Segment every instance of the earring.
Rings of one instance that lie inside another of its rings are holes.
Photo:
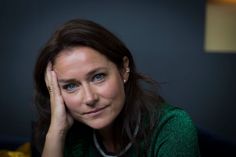
[[[130,68],[128,66],[126,69],[127,74],[128,73],[130,72]],[[126,79],[123,80],[125,84],[127,81]]]

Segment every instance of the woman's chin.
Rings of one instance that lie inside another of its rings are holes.
[[[101,123],[103,124],[87,124],[88,126],[96,130],[100,130],[107,127],[109,124],[105,124]]]
[[[112,121],[113,120],[92,120],[94,121],[86,122],[85,123],[85,124],[92,128],[96,130],[100,130],[106,128],[110,125],[111,125]]]

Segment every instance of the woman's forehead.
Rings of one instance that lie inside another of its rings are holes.
[[[108,61],[107,57],[103,55],[103,54],[96,50],[89,47],[80,47],[82,46],[78,47],[68,48],[61,51],[55,59],[55,63],[58,62],[64,62],[68,60],[75,60],[83,62],[86,61],[98,60],[99,61]]]
[[[64,51],[66,52],[61,52],[61,55],[56,58],[53,68],[58,71],[63,71],[63,72],[67,71],[78,70],[78,68],[82,71],[87,71],[91,69],[100,68],[104,68],[109,67],[113,65],[114,67],[114,64],[103,55],[97,51],[93,49],[86,47],[79,47],[79,48],[67,50]]]

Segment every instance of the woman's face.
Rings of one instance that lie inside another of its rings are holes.
[[[128,80],[128,73],[123,69],[119,70],[115,64],[109,60],[103,55],[91,48],[87,47],[76,47],[69,49],[63,50],[57,57],[54,64],[53,68],[57,75],[58,83],[61,90],[61,94],[63,98],[68,111],[72,116],[75,119],[95,129],[102,129],[110,125],[118,115],[122,109],[124,105],[125,98],[124,87],[124,80]],[[124,67],[128,67],[128,60],[123,58],[124,62]]]

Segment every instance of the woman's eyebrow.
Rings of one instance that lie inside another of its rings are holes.
[[[100,67],[96,68],[91,71],[90,71],[86,74],[86,78],[89,78],[98,72],[98,71],[107,70],[107,68],[103,67]],[[73,78],[74,79],[58,79],[58,83],[60,84],[64,84],[72,82],[78,82],[78,80]]]
[[[58,83],[61,84],[65,84],[71,82],[77,82],[77,80],[75,79],[58,79]]]
[[[98,71],[107,70],[107,68],[103,67],[100,67],[96,68],[86,74],[87,79],[88,78],[98,72]]]

